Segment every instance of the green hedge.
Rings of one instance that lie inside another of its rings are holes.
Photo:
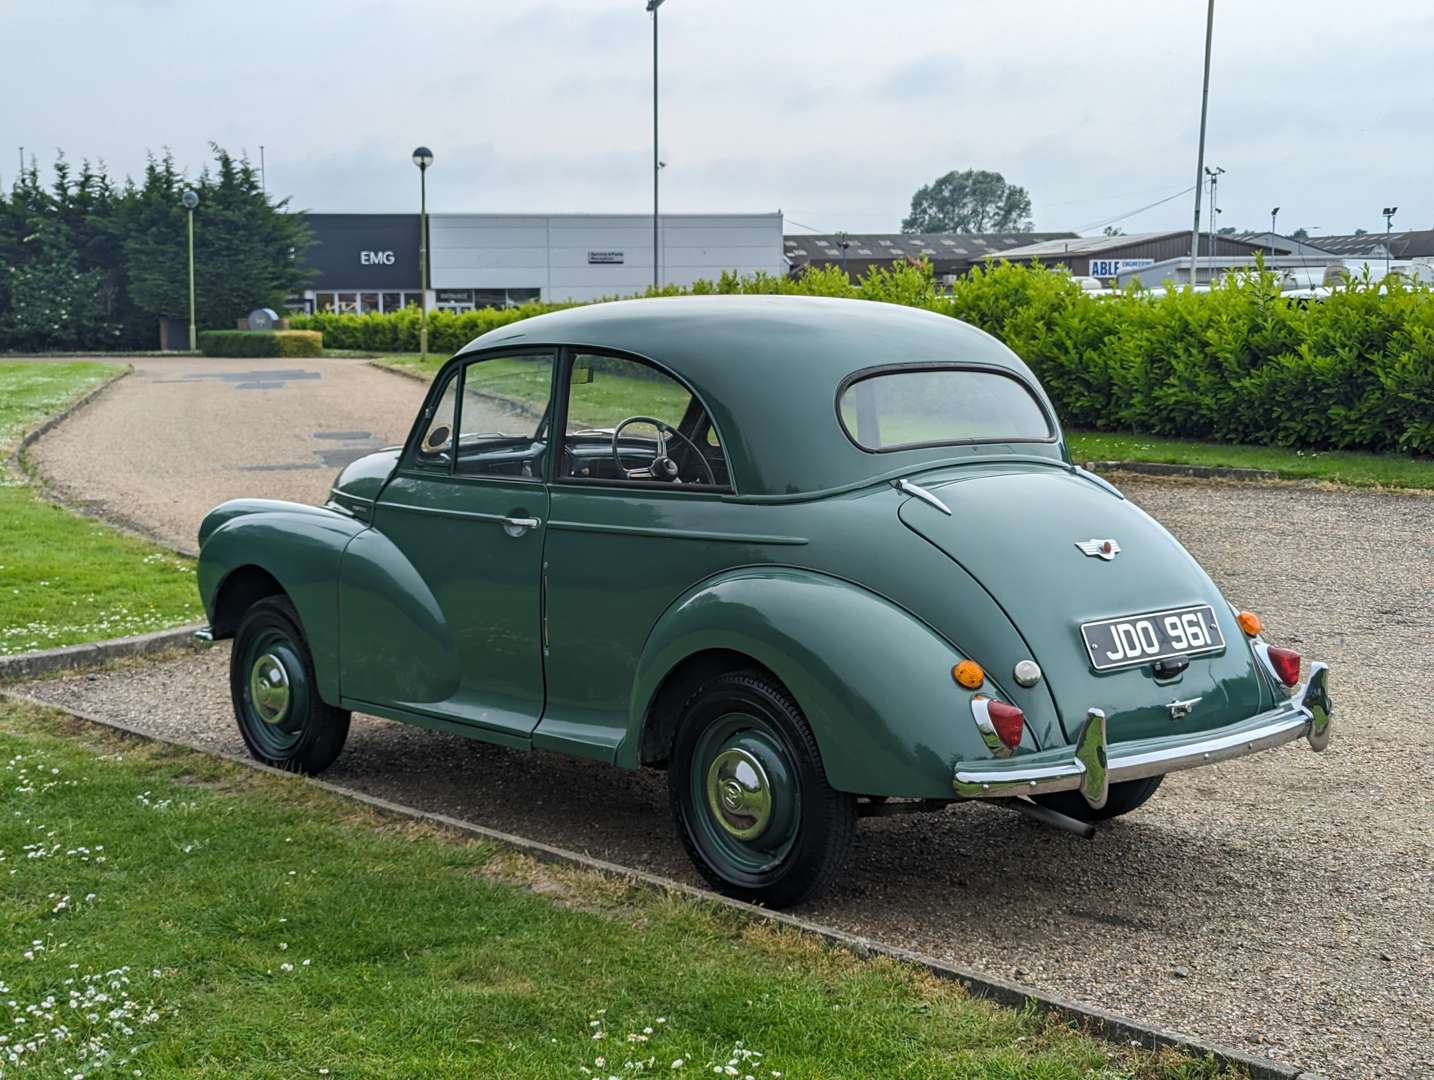
[[[294,330],[280,331],[209,330],[198,335],[199,350],[203,355],[214,357],[317,357],[323,355],[323,334],[310,329]]]
[[[856,297],[921,307],[968,321],[998,337],[1026,360],[1045,386],[1066,426],[1284,446],[1434,453],[1434,290],[1399,278],[1352,280],[1322,301],[1286,300],[1273,273],[1234,274],[1208,293],[1172,289],[1161,296],[1135,288],[1113,296],[1086,295],[1063,271],[999,263],[975,270],[942,295],[926,265],[876,270],[853,286],[838,268],[810,270],[798,279],[761,274],[665,289],[661,293],[775,293]],[[411,307],[393,314],[294,316],[291,326],[322,331],[329,347],[410,352],[418,349],[418,310]],[[430,350],[449,354],[487,330],[567,305],[528,304],[516,309],[430,314]]]

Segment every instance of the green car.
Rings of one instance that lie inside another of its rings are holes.
[[[1050,402],[1024,362],[990,336],[950,317],[894,305],[804,297],[706,296],[605,303],[527,319],[480,336],[441,368],[404,445],[370,454],[342,470],[324,507],[260,500],[227,501],[203,520],[198,580],[213,639],[232,637],[231,690],[240,731],[254,757],[281,768],[317,774],[339,755],[353,710],[510,746],[558,751],[629,768],[666,768],[676,829],[700,872],[720,892],[771,906],[793,905],[829,885],[841,870],[859,817],[990,799],[1075,832],[1134,809],[1153,796],[1164,774],[1255,752],[1303,737],[1322,750],[1331,730],[1326,668],[1265,642],[1256,615],[1236,611],[1177,540],[1108,483],[1072,464]]]

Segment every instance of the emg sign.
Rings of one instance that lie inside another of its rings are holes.
[[[360,264],[365,266],[374,265],[391,266],[395,264],[395,253],[391,250],[361,250],[360,255]]]

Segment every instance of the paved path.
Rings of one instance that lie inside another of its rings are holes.
[[[834,893],[803,913],[853,931],[1341,1077],[1434,1077],[1434,668],[1434,498],[1131,479],[1125,491],[1177,533],[1236,602],[1262,613],[1274,639],[1331,662],[1339,728],[1329,752],[1317,756],[1302,744],[1169,778],[1151,804],[1086,842],[985,805],[863,823],[849,873]],[[37,445],[43,466],[90,499],[123,499],[150,527],[186,538],[202,508],[234,493],[321,498],[337,461],[315,462],[362,449],[361,439],[316,439],[315,432],[370,432],[377,443],[405,430],[421,389],[391,375],[329,360],[294,365],[323,375],[269,390],[185,377],[215,361],[158,361]],[[674,837],[662,777],[542,754],[525,754],[358,717],[347,748],[326,779],[689,881],[696,881]],[[209,653],[107,675],[84,675],[30,686],[29,692],[145,728],[243,752],[228,709],[225,647]],[[255,472],[250,466],[288,463],[305,467]],[[248,431],[250,437],[212,438],[222,429]],[[235,375],[261,368],[239,362]]]
[[[194,549],[196,529],[205,512],[224,499],[247,496],[323,502],[338,468],[366,452],[404,440],[422,399],[424,385],[353,359],[222,359],[187,357],[138,357],[131,360],[135,371],[33,446],[29,456],[47,482],[76,504],[87,505],[182,549]]]

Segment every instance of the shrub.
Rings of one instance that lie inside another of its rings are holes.
[[[317,357],[323,354],[323,334],[310,330],[264,331],[210,330],[199,332],[198,339],[199,350],[204,356],[219,357]]]
[[[1273,273],[1234,273],[1207,293],[1171,288],[1159,295],[1134,287],[1121,294],[1090,296],[1060,270],[997,262],[975,269],[944,295],[938,292],[929,265],[903,264],[873,271],[853,285],[839,267],[809,268],[800,276],[722,274],[717,280],[651,291],[647,295],[714,294],[774,294],[854,297],[920,307],[967,321],[1005,342],[1033,368],[1068,426],[1248,443],[1434,453],[1434,290],[1396,277],[1353,279],[1322,301],[1303,303],[1285,299]],[[291,327],[320,331],[330,348],[416,352],[419,342],[419,311],[412,307],[388,314],[292,316]],[[430,352],[450,354],[489,329],[570,305],[531,303],[512,309],[430,313]]]

